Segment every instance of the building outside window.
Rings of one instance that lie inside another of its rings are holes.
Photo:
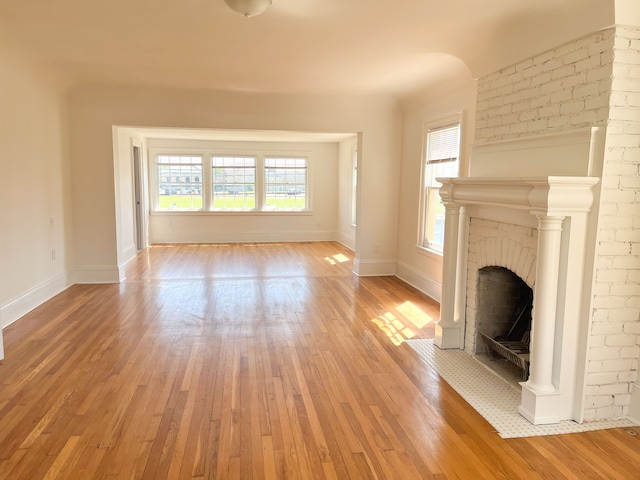
[[[248,156],[213,156],[211,160],[212,168],[213,204],[213,211],[231,211],[256,210],[256,158]]]
[[[298,157],[268,157],[264,159],[265,210],[271,210],[282,211],[305,210],[307,203],[307,159]]]

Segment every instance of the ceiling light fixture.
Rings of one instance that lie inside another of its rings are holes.
[[[233,10],[247,17],[251,17],[259,15],[265,12],[270,5],[272,4],[272,0],[224,0],[227,5]]]

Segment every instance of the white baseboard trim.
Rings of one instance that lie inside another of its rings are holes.
[[[338,232],[338,233],[335,240],[336,241],[344,246],[350,250],[353,251],[355,250],[355,238],[351,235],[344,234],[343,232]]]
[[[152,235],[150,238],[151,243],[252,243],[295,242],[336,241],[336,233],[333,231],[320,231],[316,232],[302,231],[266,231],[244,232],[232,232],[170,232]]]
[[[71,276],[72,284],[97,284],[120,283],[121,279],[121,269],[116,266],[97,266],[93,267],[85,267],[73,270]]]
[[[425,294],[439,303],[441,302],[442,287],[440,283],[435,281],[421,272],[408,265],[397,261],[396,276],[402,280]]]
[[[118,270],[118,283],[123,283],[126,279],[126,274],[125,270],[127,265],[136,258],[138,252],[136,247],[137,246],[133,245],[125,251],[122,255],[122,260],[119,265]]]
[[[628,418],[640,426],[640,381],[636,381],[632,387],[630,404]]]
[[[396,273],[396,264],[395,260],[386,259],[380,260],[367,260],[363,261],[356,259],[354,261],[353,273],[361,277],[370,276],[394,276]]]
[[[0,307],[0,327],[3,329],[40,305],[71,286],[69,275],[65,272],[55,276],[31,289],[24,293],[19,297]]]

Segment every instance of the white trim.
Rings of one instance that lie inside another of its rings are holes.
[[[137,254],[137,247],[135,244],[131,244],[127,247],[122,250],[121,254],[121,258],[122,260],[120,264],[121,266],[125,265],[131,261]]]
[[[441,283],[435,281],[420,271],[402,262],[397,262],[396,271],[396,276],[403,281],[417,289],[434,300],[440,303],[441,299],[442,287]]]
[[[352,251],[356,250],[355,249],[355,235],[351,234],[347,234],[343,232],[338,232],[337,235],[336,241]]]
[[[121,276],[121,268],[117,266],[92,266],[75,269],[71,272],[72,284],[103,284],[120,283],[123,279]]]
[[[368,276],[395,276],[396,272],[396,261],[392,259],[368,260],[362,261],[357,258],[354,262],[354,273],[359,276],[363,277]]]
[[[55,276],[31,289],[25,292],[19,297],[0,307],[0,327],[4,328],[11,324],[29,312],[63,291],[71,285],[68,273],[64,272]]]

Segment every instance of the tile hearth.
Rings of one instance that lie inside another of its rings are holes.
[[[566,434],[604,429],[634,427],[634,423],[627,419],[593,422],[580,424],[573,421],[562,421],[556,424],[544,425],[533,425],[518,413],[521,396],[520,386],[515,382],[506,380],[472,356],[461,350],[442,350],[434,346],[433,339],[416,339],[405,341],[420,357],[425,363],[431,367],[484,418],[490,423],[503,438],[512,438]]]

